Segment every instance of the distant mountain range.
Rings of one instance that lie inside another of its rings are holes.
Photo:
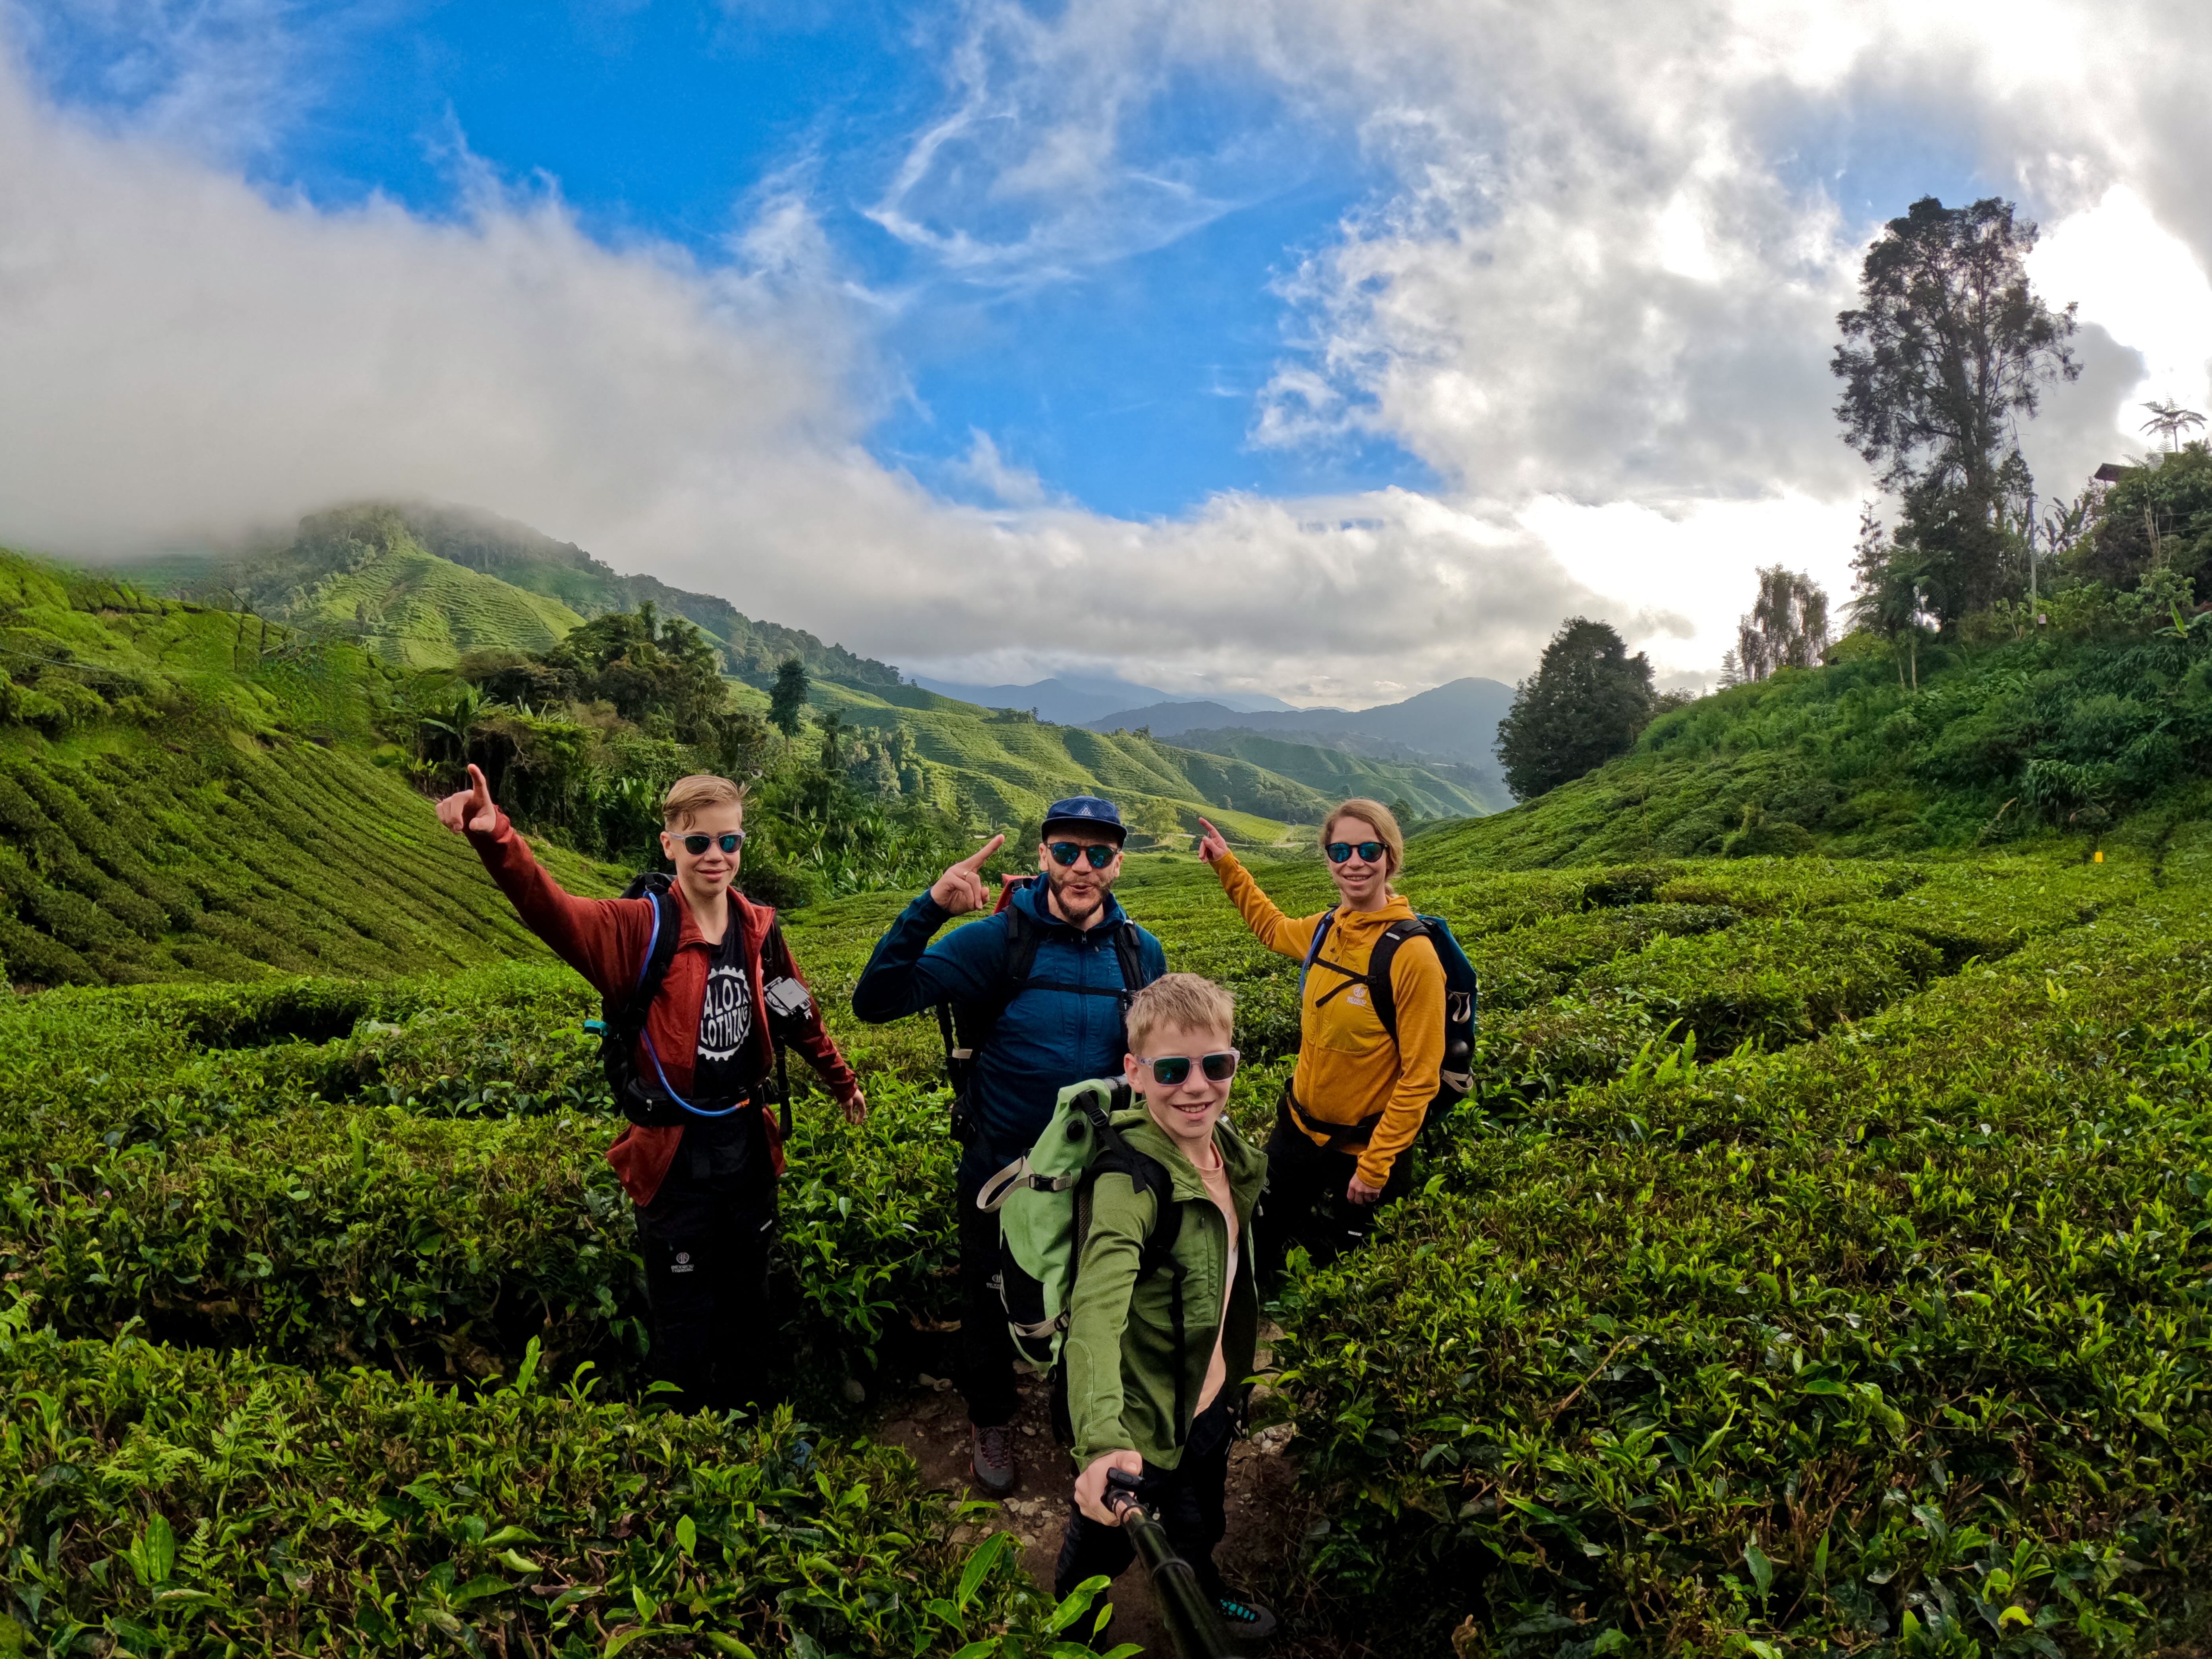
[[[1128,708],[1086,722],[1096,732],[1146,729],[1156,738],[1182,741],[1188,734],[1241,731],[1306,744],[1344,748],[1377,758],[1454,763],[1495,777],[1498,771],[1495,753],[1497,725],[1510,708],[1513,689],[1495,680],[1469,676],[1397,702],[1358,711],[1327,708],[1244,713],[1223,702],[1162,700],[1146,706]]]
[[[732,673],[759,677],[795,654],[816,678],[872,687],[900,684],[896,668],[823,642],[811,633],[747,617],[723,598],[676,589],[648,575],[623,575],[576,546],[480,509],[406,502],[365,502],[303,518],[291,542],[239,553],[178,553],[122,567],[118,573],[154,592],[252,610],[274,620],[352,635],[385,659],[417,667],[448,667],[468,650],[489,647],[543,651],[584,619],[650,603],[697,624],[720,648]]]
[[[909,682],[939,694],[983,707],[1034,710],[1041,720],[1065,725],[1087,725],[1138,703],[1198,703],[1204,700],[1195,696],[1186,696],[1112,678],[1060,676],[1024,685],[988,685],[951,682],[925,676],[914,676]],[[1279,699],[1254,694],[1207,694],[1212,706],[1237,714],[1291,710],[1294,706]]]

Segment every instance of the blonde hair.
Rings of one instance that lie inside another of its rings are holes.
[[[1342,802],[1331,810],[1323,821],[1318,842],[1323,849],[1334,837],[1338,822],[1349,817],[1370,823],[1387,850],[1389,858],[1385,878],[1397,875],[1403,866],[1405,837],[1392,810],[1380,802],[1366,798],[1352,798]]]
[[[675,781],[664,796],[662,809],[665,827],[682,828],[696,814],[717,806],[735,806],[742,815],[747,793],[744,786],[715,775],[693,775]]]
[[[1136,992],[1125,1018],[1131,1050],[1140,1050],[1153,1030],[1171,1025],[1192,1030],[1216,1030],[1234,1036],[1234,999],[1230,990],[1200,975],[1171,971]]]

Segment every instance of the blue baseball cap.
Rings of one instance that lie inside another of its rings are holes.
[[[1080,795],[1056,800],[1048,807],[1042,822],[1042,833],[1048,835],[1054,824],[1109,832],[1117,842],[1126,840],[1126,829],[1114,804],[1100,797]]]

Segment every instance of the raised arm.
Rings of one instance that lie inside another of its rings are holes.
[[[469,765],[470,787],[442,799],[436,808],[441,822],[451,830],[465,835],[522,920],[558,957],[581,974],[605,996],[621,988],[642,957],[652,922],[648,901],[582,899],[566,893],[535,859],[527,844],[493,802],[482,771]]]
[[[871,1024],[885,1023],[942,1003],[979,1000],[1005,972],[1005,930],[981,926],[957,930],[945,939],[933,943],[933,935],[956,915],[983,909],[989,898],[981,866],[1003,843],[1004,836],[995,836],[975,854],[950,866],[927,890],[910,902],[878,943],[853,992],[853,1008],[856,1018]]]
[[[1212,866],[1224,890],[1237,905],[1249,930],[1268,948],[1302,961],[1310,947],[1322,912],[1297,921],[1287,917],[1267,896],[1230,850],[1217,829],[1202,817],[1199,821],[1205,831],[1197,847],[1200,856]]]

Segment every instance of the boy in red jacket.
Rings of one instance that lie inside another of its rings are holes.
[[[629,1006],[656,954],[666,963],[630,1050],[618,1051],[610,1068],[630,1122],[605,1153],[636,1206],[659,1374],[681,1389],[680,1407],[720,1412],[757,1401],[770,1330],[766,1288],[782,1154],[769,1087],[776,1036],[803,1054],[856,1126],[867,1110],[853,1071],[827,1033],[769,910],[731,890],[742,859],[744,790],[726,779],[702,774],[678,780],[665,794],[661,847],[676,867],[669,896],[594,901],[570,896],[554,882],[492,800],[482,772],[469,766],[470,787],[438,802],[440,821],[468,838],[526,924],[603,995],[612,1024]],[[673,952],[659,929],[674,920]]]

